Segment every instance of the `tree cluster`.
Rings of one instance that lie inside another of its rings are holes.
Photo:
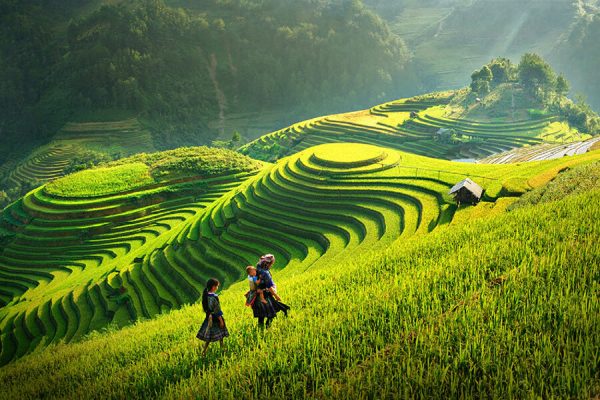
[[[536,54],[532,53],[527,53],[522,56],[519,65],[514,65],[509,59],[503,58],[497,58],[492,60],[489,64],[485,65],[479,70],[473,72],[471,76],[472,81],[470,85],[472,91],[480,95],[486,95],[492,89],[501,84],[510,82],[519,83],[522,87],[541,101],[548,104],[556,96],[565,96],[569,91],[569,84],[563,75],[557,75],[552,68],[543,58]]]
[[[14,0],[0,0],[1,22],[5,23],[0,32],[0,78],[0,121],[6,122],[5,130],[27,132],[36,137],[42,132],[51,135],[74,113],[86,113],[98,109],[125,109],[149,119],[204,126],[224,108],[229,112],[242,112],[278,108],[303,109],[307,112],[330,112],[377,101],[392,91],[408,58],[404,43],[392,34],[385,22],[357,1],[269,0],[218,0],[169,2],[184,8],[169,7],[161,0],[137,0],[107,3],[91,13],[79,12],[82,16],[67,23],[55,16],[66,10],[81,10],[89,1],[77,6],[75,2],[24,0],[26,6]],[[204,143],[209,143],[213,136],[203,129]],[[58,26],[67,25],[66,32],[61,32]]]
[[[503,83],[514,81],[517,73],[517,70],[510,60],[505,58],[497,58],[492,60],[489,64],[485,65],[479,70],[472,73],[471,76],[472,81],[470,87],[473,92],[483,96],[489,93],[491,89]]]
[[[512,64],[510,60],[505,58],[496,58],[479,70],[473,72],[471,76],[472,81],[470,87],[473,94],[484,96],[497,86],[504,83],[512,83],[517,84],[531,96],[545,107],[564,116],[570,124],[583,132],[592,133],[600,131],[600,120],[597,115],[581,97],[575,102],[565,98],[570,89],[570,84],[562,74],[557,74],[547,62],[539,55],[532,53],[526,53],[522,57],[518,65]]]

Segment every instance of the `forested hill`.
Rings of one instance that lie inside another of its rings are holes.
[[[600,18],[600,11],[596,10],[594,14],[580,18],[573,28],[569,35],[559,44],[552,54],[550,58],[559,68],[569,72],[570,77],[573,86],[584,93],[587,97],[588,101],[596,110],[600,109],[600,79],[598,69],[600,58]]]
[[[407,61],[405,46],[399,38],[391,33],[383,21],[359,2],[295,0],[170,1],[154,0],[65,2],[32,0],[0,0],[0,119],[5,149],[14,137],[44,140],[68,120],[77,120],[80,115],[90,116],[99,110],[116,110],[169,123],[196,127],[195,137],[198,142],[208,142],[213,138],[206,128],[206,122],[229,113],[301,106],[307,112],[335,111],[389,97],[401,82],[399,73]]]
[[[599,4],[596,0],[561,0],[545,1],[535,0],[509,1],[487,0],[364,0],[365,4],[384,18],[396,34],[405,40],[413,55],[410,78],[415,86],[424,92],[462,87],[467,83],[465,77],[476,68],[497,56],[517,59],[524,53],[535,52],[543,56],[573,84],[572,93],[583,93],[594,107],[600,107],[600,82],[597,66],[600,60],[599,27],[600,29]]]
[[[600,26],[599,8],[595,0],[524,1],[519,3],[489,0],[269,0],[0,0],[0,163],[15,146],[22,152],[46,141],[67,122],[114,121],[138,117],[152,127],[156,149],[210,143],[219,132],[226,140],[240,127],[248,127],[248,113],[272,113],[276,116],[266,124],[261,120],[247,140],[307,117],[364,108],[401,97],[466,86],[470,72],[497,56],[518,59],[524,52],[535,52],[547,58],[572,84],[571,94],[583,93],[596,110],[600,105],[597,67],[600,47],[596,39]]]

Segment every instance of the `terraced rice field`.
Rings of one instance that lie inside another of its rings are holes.
[[[419,112],[427,109],[431,107],[448,104],[452,98],[453,92],[444,92],[438,96],[425,97],[421,98],[403,99],[397,100],[379,105],[373,107],[369,110],[371,114],[388,118],[391,114],[401,112]]]
[[[8,175],[7,180],[7,185],[20,185],[26,182],[48,181],[56,178],[62,176],[65,168],[69,163],[71,158],[76,155],[77,151],[75,146],[71,144],[57,143],[42,147],[24,161],[15,166]]]
[[[252,223],[250,213],[260,216],[248,252],[261,241],[296,240],[319,253],[306,233],[292,230],[296,216],[328,238],[339,237],[337,246],[332,241],[323,258],[332,258],[335,245],[349,256],[324,265],[309,262],[274,272],[281,292],[294,311],[283,322],[278,318],[268,332],[259,334],[242,297],[248,284],[241,281],[219,294],[231,333],[225,353],[213,345],[204,359],[194,335],[203,315],[200,303],[121,330],[95,335],[81,343],[50,348],[0,368],[0,385],[6,398],[150,398],[240,397],[313,398],[363,398],[367,392],[378,398],[455,398],[459,397],[528,398],[594,398],[597,391],[597,339],[599,333],[596,270],[600,192],[596,189],[580,191],[560,200],[532,206],[475,222],[471,217],[462,224],[444,226],[427,235],[409,237],[413,231],[426,232],[426,221],[435,219],[435,211],[426,211],[427,188],[451,180],[444,175],[422,182],[400,173],[411,167],[432,165],[456,174],[469,173],[509,179],[524,177],[530,182],[548,180],[567,165],[589,162],[597,166],[599,151],[564,159],[507,165],[469,165],[429,159],[387,149],[358,145],[323,145],[270,166],[206,209],[215,222],[200,214],[152,259],[157,268],[173,264],[188,241],[203,243],[210,238],[217,245],[238,247],[235,226]],[[365,244],[373,237],[407,231],[383,251],[355,253],[350,249],[361,247],[360,224],[366,226]],[[278,205],[272,214],[261,210],[260,190]],[[385,210],[401,205],[407,213],[393,218]],[[421,224],[416,209],[403,194],[422,202]],[[164,283],[174,287],[177,273],[165,274]],[[323,228],[342,215],[350,218],[334,223],[341,229]],[[317,209],[308,202],[326,201],[326,205]],[[284,196],[288,203],[279,204],[276,196]],[[352,235],[346,246],[344,230]],[[398,228],[398,221],[406,220],[405,228]],[[382,227],[373,233],[368,226]],[[27,326],[27,319],[16,321]]]
[[[364,111],[335,115],[304,121],[262,137],[242,147],[240,151],[255,158],[272,161],[319,144],[330,143],[353,142],[377,145],[427,156],[445,159],[479,159],[516,148],[544,143],[569,142],[588,138],[569,127],[567,123],[559,121],[557,116],[519,121],[490,122],[446,117],[447,111],[445,105],[451,101],[451,92],[422,98],[404,99],[383,104]],[[456,139],[443,139],[440,135],[440,130],[446,130],[457,135]]]
[[[449,187],[448,183],[431,179],[414,180],[411,176],[394,180],[379,177],[379,173],[399,166],[400,153],[371,145],[343,144],[312,148],[279,163],[212,205],[210,209],[172,241],[185,253],[200,243],[208,243],[215,248],[217,254],[229,254],[223,262],[234,261],[230,267],[254,263],[257,257],[268,249],[276,256],[279,265],[307,268],[318,260],[322,262],[359,247],[382,244],[402,236],[431,230],[440,222],[451,218],[453,208],[441,196]],[[335,161],[338,154],[344,154],[342,161]],[[349,158],[349,153],[355,154],[356,159]]]
[[[151,134],[139,122],[135,117],[131,119],[111,122],[99,122],[69,123],[55,136],[55,140],[60,141],[77,141],[79,145],[84,144],[92,148],[103,149],[110,152],[114,150],[119,151],[125,150],[130,154],[134,154],[140,152],[153,150]]]
[[[481,163],[486,163],[497,164],[523,162],[532,161],[547,160],[559,158],[566,156],[572,156],[587,153],[595,144],[600,143],[600,138],[594,138],[586,141],[569,143],[570,144],[544,144],[516,149],[491,156],[480,160]]]
[[[38,347],[61,341],[72,341],[111,322],[119,326],[197,301],[207,277],[216,276],[225,287],[240,280],[246,265],[255,263],[258,256],[266,251],[272,252],[286,271],[305,270],[317,262],[326,263],[357,249],[383,246],[398,238],[426,232],[451,219],[455,208],[445,196],[452,183],[433,178],[387,177],[391,170],[396,175],[402,156],[396,151],[370,145],[341,144],[319,146],[272,166],[240,185],[249,175],[219,178],[210,182],[202,181],[143,188],[122,194],[83,198],[58,197],[45,186],[31,192],[21,201],[5,211],[3,224],[16,235],[0,256],[0,300],[4,308],[0,313],[2,332],[2,364],[21,356]]]
[[[25,183],[42,183],[55,179],[64,175],[64,171],[72,159],[83,150],[89,149],[111,154],[115,153],[125,155],[154,150],[151,134],[141,126],[137,119],[131,119],[122,121],[108,122],[68,123],[57,135],[51,143],[37,150],[23,161],[15,165],[10,166],[11,170],[7,177],[6,182],[7,186],[19,186]]]
[[[0,165],[0,179],[4,176],[9,174],[14,168],[16,165],[18,161],[14,157],[10,157],[6,159]]]
[[[223,273],[212,270],[204,270],[191,264],[185,266],[191,270],[174,293],[163,293],[164,287],[160,284],[165,279],[173,279],[177,271],[161,271],[155,261],[164,254],[156,252],[180,226],[200,213],[205,207],[255,173],[251,172],[205,179],[186,179],[143,187],[121,194],[81,198],[57,196],[45,186],[38,188],[4,211],[1,221],[2,228],[14,235],[8,245],[0,251],[0,311],[1,343],[0,365],[29,352],[37,347],[59,342],[77,340],[92,330],[101,328],[111,323],[121,326],[139,318],[148,318],[197,299],[197,288],[210,274],[222,277]],[[137,268],[126,269],[127,265],[136,265]]]
[[[396,240],[430,232],[438,226],[452,221],[456,207],[447,193],[453,184],[470,175],[486,189],[486,208],[502,195],[547,182],[566,166],[587,161],[584,155],[572,160],[503,165],[464,164],[418,156],[384,147],[358,143],[318,145],[258,170],[251,164],[249,172],[200,179],[184,178],[142,186],[134,184],[117,194],[108,187],[99,192],[74,187],[72,192],[86,197],[68,196],[58,181],[36,189],[3,212],[1,229],[13,234],[0,254],[0,363],[4,364],[51,343],[74,341],[111,323],[120,326],[196,302],[208,277],[215,276],[227,287],[243,278],[245,266],[256,262],[259,255],[270,252],[276,255],[280,276],[293,275],[320,266],[333,264],[362,250],[383,248]],[[74,175],[63,179],[74,185],[83,182]],[[136,172],[125,164],[117,168]],[[107,174],[105,167],[97,173]]]

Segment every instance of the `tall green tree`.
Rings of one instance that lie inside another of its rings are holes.
[[[513,79],[515,68],[510,60],[506,58],[497,58],[492,60],[488,66],[490,68],[493,78],[493,84],[496,85],[508,82]]]
[[[570,86],[566,78],[561,73],[556,79],[556,91],[559,95],[564,96],[569,92],[570,88]]]
[[[518,68],[518,74],[520,83],[528,90],[533,93],[537,94],[549,91],[554,89],[556,84],[556,75],[548,63],[540,56],[534,53],[525,53],[521,59]]]
[[[486,65],[479,70],[472,73],[471,76],[472,81],[470,86],[472,91],[475,93],[482,95],[489,93],[490,89],[490,83],[492,82],[493,76],[491,69]]]

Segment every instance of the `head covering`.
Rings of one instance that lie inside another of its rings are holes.
[[[274,255],[270,254],[266,254],[266,255],[261,256],[258,264],[261,268],[265,268],[273,264],[275,260],[275,259]]]

